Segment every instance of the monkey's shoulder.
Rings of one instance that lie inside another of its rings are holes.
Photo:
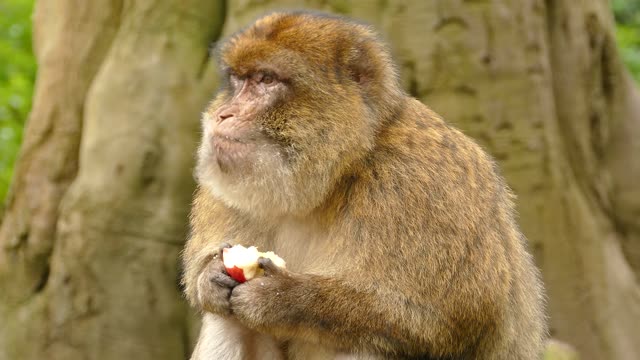
[[[397,119],[391,123],[379,134],[376,150],[374,154],[375,160],[369,162],[384,168],[386,173],[419,181],[426,181],[430,183],[444,181],[450,184],[471,182],[472,186],[499,181],[494,161],[475,141],[453,126],[444,121],[440,116],[426,106],[415,99],[410,99],[407,103],[406,108]]]

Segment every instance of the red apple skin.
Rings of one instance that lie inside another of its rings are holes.
[[[246,282],[246,279],[244,275],[243,269],[242,269],[235,266],[233,268],[229,268],[225,267],[226,270],[229,276],[240,283],[242,283]]]

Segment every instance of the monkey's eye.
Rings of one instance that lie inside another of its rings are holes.
[[[266,75],[263,75],[260,81],[262,83],[266,85],[270,85],[271,84],[275,81],[273,76],[269,74],[264,74]]]
[[[270,85],[274,84],[277,80],[275,75],[269,72],[256,72],[252,77],[253,81],[265,85]]]

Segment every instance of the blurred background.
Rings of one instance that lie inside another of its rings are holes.
[[[516,195],[521,224],[546,283],[552,337],[576,350],[581,359],[640,359],[640,93],[640,0],[473,0],[299,1],[129,0],[0,0],[0,203],[0,309],[0,359],[187,359],[198,329],[198,321],[180,295],[178,257],[187,233],[186,221],[195,184],[191,176],[199,133],[199,114],[217,87],[217,74],[208,52],[210,45],[271,9],[309,8],[344,14],[373,24],[389,42],[400,69],[404,88],[483,145],[498,161]]]

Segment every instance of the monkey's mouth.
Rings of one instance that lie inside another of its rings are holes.
[[[211,140],[211,144],[215,160],[222,171],[227,172],[242,166],[246,164],[249,156],[255,147],[255,144],[247,139],[236,138],[234,137],[222,135],[214,135]]]

